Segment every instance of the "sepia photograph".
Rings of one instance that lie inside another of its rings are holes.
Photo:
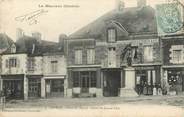
[[[165,117],[184,117],[184,0],[25,0],[0,0],[0,117],[66,117]]]

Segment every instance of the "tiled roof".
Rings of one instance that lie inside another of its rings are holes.
[[[17,40],[16,43],[16,53],[27,53],[29,56],[42,55],[45,53],[59,53],[57,52],[63,53],[63,50],[59,43],[50,41],[41,40],[28,36],[23,36],[23,37]],[[10,53],[10,51],[6,51],[6,53]]]
[[[155,12],[153,8],[149,6],[146,6],[141,8],[137,7],[134,7],[126,8],[121,11],[113,10],[107,13],[99,18],[93,22],[82,28],[74,33],[70,35],[70,38],[85,38],[89,37],[98,38],[104,38],[105,34],[103,33],[105,33],[104,28],[105,30],[109,22],[114,21],[120,23],[129,34],[130,35],[137,33],[157,33],[156,21],[155,16]],[[124,35],[120,35],[118,36],[122,36]]]

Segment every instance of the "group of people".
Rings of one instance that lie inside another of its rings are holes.
[[[160,84],[148,85],[148,83],[146,82],[141,82],[141,83],[136,85],[136,89],[139,95],[162,95],[162,89]]]

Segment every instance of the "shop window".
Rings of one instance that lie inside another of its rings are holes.
[[[78,85],[80,85],[79,81],[80,82],[79,72],[73,72],[73,87],[81,87]]]
[[[95,60],[95,50],[93,49],[87,49],[87,64],[94,64]]]
[[[110,47],[108,50],[108,67],[116,67],[116,48],[114,47]]]
[[[96,87],[97,83],[97,81],[96,72],[94,71],[86,71],[82,72],[74,72],[72,73],[73,81],[73,87]]]
[[[53,73],[57,73],[58,69],[58,61],[51,61],[51,72]]]
[[[145,62],[149,62],[153,61],[153,46],[149,45],[145,45],[147,46],[144,46],[144,60]]]
[[[35,63],[35,62],[34,58],[30,57],[29,59],[28,57],[28,71],[34,71]]]
[[[82,64],[82,50],[75,50],[75,64]]]
[[[63,80],[51,80],[51,92],[63,92],[64,90],[64,84],[63,86],[64,82]]]
[[[90,77],[91,81],[91,87],[96,87],[96,83],[97,81],[96,76],[96,72],[91,72],[91,79]]]
[[[113,28],[111,28],[107,30],[107,34],[108,32],[107,36],[108,34],[108,42],[116,42],[116,30]]]

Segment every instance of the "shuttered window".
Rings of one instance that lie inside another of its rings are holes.
[[[153,61],[153,46],[149,45],[145,45],[147,46],[144,46],[144,61],[147,62]]]
[[[75,64],[82,64],[82,50],[75,50]]]
[[[113,28],[109,29],[108,28],[107,34],[108,32],[107,36],[108,34],[108,42],[115,42],[116,40],[116,30]]]
[[[88,49],[87,52],[87,64],[94,64],[95,60],[95,50],[93,49]]]

